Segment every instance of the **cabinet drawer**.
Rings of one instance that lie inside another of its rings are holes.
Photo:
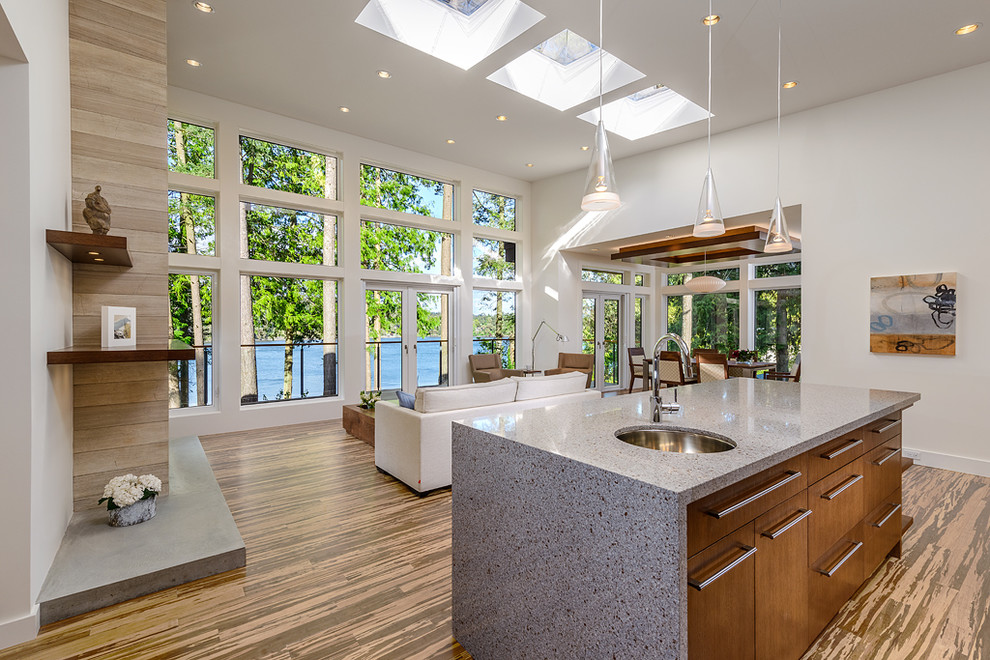
[[[803,491],[755,519],[756,555],[756,660],[783,660],[800,658],[811,642],[808,627],[808,558],[807,546],[809,518],[813,513],[808,507],[807,492]]]
[[[809,623],[813,636],[817,636],[862,583],[864,576],[864,561],[862,524],[855,527],[846,534],[816,562],[812,565],[809,592]]]
[[[868,450],[881,444],[886,442],[895,436],[901,435],[901,412],[898,411],[885,417],[864,427],[864,438]]]
[[[895,490],[900,489],[902,472],[901,459],[901,436],[897,435],[889,439],[868,452],[863,458],[866,484],[865,511],[870,511],[876,507]]]
[[[688,560],[688,655],[690,660],[753,660],[755,651],[755,565],[754,526],[752,522]]]
[[[899,488],[887,497],[865,517],[863,525],[865,546],[864,551],[865,574],[867,578],[879,567],[890,552],[900,542],[902,525],[901,491]]]
[[[862,520],[864,513],[864,499],[865,487],[863,467],[863,458],[856,460],[809,487],[808,492],[809,507],[816,513],[810,518],[809,537],[809,557],[813,562],[820,557]]]
[[[687,547],[689,558],[721,538],[794,495],[807,487],[805,454],[788,460],[775,467],[760,473],[688,505],[687,512]]]
[[[861,456],[864,452],[864,429],[857,429],[808,452],[808,483],[812,484]]]

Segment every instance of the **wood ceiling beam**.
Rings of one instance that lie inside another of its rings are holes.
[[[620,260],[631,257],[648,256],[679,251],[751,240],[766,240],[766,229],[757,225],[728,229],[723,235],[706,238],[696,238],[692,236],[680,237],[622,248],[610,257],[614,260]]]

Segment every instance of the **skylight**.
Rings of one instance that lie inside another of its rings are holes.
[[[708,115],[705,109],[663,85],[655,85],[607,104],[603,107],[605,128],[609,131],[631,140],[635,140],[705,119]],[[596,107],[578,117],[592,124],[598,124],[600,110]]]
[[[493,53],[543,19],[544,15],[518,0],[370,0],[354,22],[466,70]]]
[[[599,89],[599,53],[601,53],[604,75],[604,92],[611,91],[641,78],[645,75],[589,41],[569,30],[565,30],[530,50],[489,76],[488,79],[560,110],[564,110],[597,96]]]

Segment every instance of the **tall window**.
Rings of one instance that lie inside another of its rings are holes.
[[[756,306],[755,327],[756,349],[760,358],[776,362],[776,371],[789,371],[801,349],[801,290],[796,288],[763,290],[756,292]]]
[[[582,269],[582,281],[615,284],[623,284],[623,273],[619,272],[595,269]]]
[[[242,297],[241,395],[242,404],[337,395],[337,281],[265,276],[242,276],[242,296],[246,294],[249,306]]]
[[[643,344],[643,314],[644,298],[640,296],[636,296],[634,299],[634,347],[641,347]]]
[[[215,254],[215,198],[211,196],[187,193],[169,189],[168,194],[169,226],[169,252],[210,255]]]
[[[474,224],[481,226],[511,231],[516,231],[516,199],[479,190],[474,190],[472,197],[472,215]]]
[[[385,390],[402,389],[402,291],[384,290],[366,290],[366,373],[365,390]]]
[[[361,224],[361,267],[367,269],[397,272],[448,275],[452,273],[453,234],[399,225],[363,220]]]
[[[167,121],[168,159],[169,171],[211,178],[215,177],[214,157],[215,129],[170,119]]]
[[[476,238],[473,241],[473,272],[475,276],[503,280],[514,280],[516,276],[516,243],[507,242],[494,239]]]
[[[518,364],[516,353],[516,293],[510,291],[474,289],[473,294],[473,353],[491,353],[499,355],[504,368],[515,368]]]
[[[212,340],[213,278],[209,275],[185,274],[174,273],[168,276],[170,311],[170,328],[171,336],[195,348],[195,357],[191,360],[172,361],[168,362],[169,384],[169,408],[183,408],[212,405]]]
[[[453,220],[454,199],[453,185],[451,184],[366,164],[361,164],[360,199],[362,205],[446,220]]]
[[[246,185],[328,199],[336,199],[337,161],[335,157],[241,135],[240,140],[242,171],[242,182]]]
[[[739,348],[739,304],[740,296],[738,292],[689,295],[667,296],[667,308],[668,330],[685,338],[692,348],[709,348],[724,353],[729,353]]]
[[[645,275],[640,273],[634,274],[634,286],[646,286]]]
[[[313,212],[283,208],[246,202],[241,202],[241,209],[243,230],[246,234],[247,254],[242,254],[243,258],[289,263],[336,265],[336,220],[334,216]]]

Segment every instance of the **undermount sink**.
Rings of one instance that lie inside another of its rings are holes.
[[[644,448],[662,451],[696,454],[721,452],[733,449],[738,445],[729,439],[692,431],[664,428],[644,427],[617,431],[615,435],[621,441]]]

